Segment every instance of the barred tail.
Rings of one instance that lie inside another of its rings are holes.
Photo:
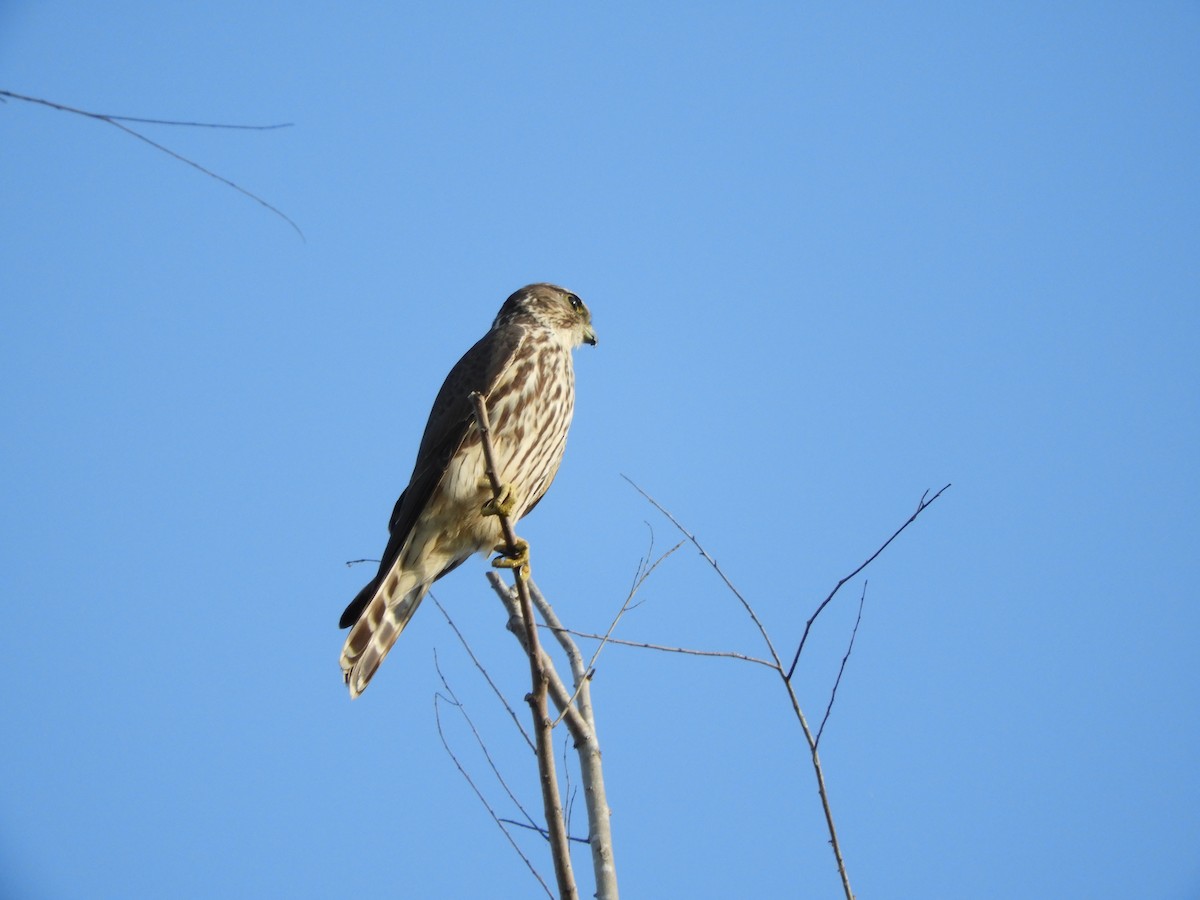
[[[388,590],[378,590],[352,628],[343,647],[340,662],[345,682],[348,686],[352,699],[361,694],[416,610],[428,590],[429,584],[418,583],[397,600],[394,593],[390,596]],[[396,579],[390,578],[384,581],[390,587],[396,588]]]

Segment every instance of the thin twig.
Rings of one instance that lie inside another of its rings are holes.
[[[501,818],[499,821],[513,826],[535,831],[544,837],[548,839],[548,833],[545,828],[534,824],[533,825],[510,819]],[[568,841],[584,844],[588,844],[588,839],[568,835]]]
[[[852,652],[857,632],[861,621],[867,586],[868,582],[864,581],[857,612],[857,616],[854,624],[846,652],[841,661],[838,673],[831,691],[829,701],[815,738],[814,747],[818,746],[826,724],[830,716],[838,688],[842,679],[849,658]]]
[[[571,769],[568,762],[567,753],[570,740],[569,733],[566,733],[562,742],[562,750],[561,761],[565,787],[564,793],[565,797],[563,813],[569,840],[572,825],[574,805],[577,794],[577,788],[572,784]]]
[[[532,688],[528,698],[534,721],[537,757],[544,809],[560,896],[560,900],[576,900],[578,893],[573,873],[555,765],[547,700],[548,681],[543,661],[526,573],[518,566],[513,569],[515,583],[521,602],[527,640]],[[480,393],[474,391],[471,395],[485,460],[488,479],[495,499],[499,501],[503,492],[491,439],[489,419],[485,399]],[[518,541],[508,516],[501,513],[498,517],[509,557],[516,557],[518,550]]]
[[[0,90],[0,96],[7,97],[94,119],[111,125],[181,162],[222,183],[258,203],[288,223],[305,242],[305,235],[297,223],[279,209],[258,195],[122,123],[128,122],[172,126],[246,130],[268,130],[290,127],[292,123],[281,123],[269,125],[240,125],[155,119],[97,113],[38,98],[28,96],[5,90]]]
[[[792,682],[792,676],[813,622],[842,586],[862,571],[902,532],[951,485],[947,484],[930,498],[927,490],[922,496],[913,515],[860,566],[840,581],[820,605],[807,624],[795,656],[786,673],[765,628],[746,599],[738,590],[694,536],[677,519],[627,476],[622,476],[649,502],[673,523],[676,527],[697,549],[739,601],[759,630],[774,662],[766,664],[777,672],[788,695],[795,715],[801,727],[809,748],[831,844],[847,900],[854,899],[838,838],[818,750],[819,737],[830,714],[834,698],[852,648],[865,597],[865,584],[859,607],[859,619],[855,624],[848,650],[843,659],[820,730],[814,735],[803,712]]]
[[[610,637],[603,635],[565,628],[561,631],[574,636],[594,640],[606,640],[609,644],[674,653],[704,657],[727,658],[758,664],[774,670],[778,669],[775,663],[767,660],[732,651],[711,651],[677,647]],[[539,627],[549,628],[544,625]]]
[[[849,881],[849,877],[832,813],[832,809],[815,738],[802,710],[792,682],[784,677],[781,670],[779,673],[792,705],[794,712],[801,727],[810,751],[812,763],[818,787],[818,791],[830,838],[830,844],[842,883],[846,900],[854,900],[854,895]]]
[[[5,90],[0,90],[0,96],[3,96],[49,107],[58,110],[105,121],[122,121],[146,124],[233,130],[272,130],[293,127],[293,123],[279,123],[264,125],[252,125],[171,120],[155,118],[146,118],[91,112],[44,99],[32,97]]]
[[[428,596],[438,608],[457,637],[473,663],[502,704],[531,750],[535,750],[534,743],[521,723],[517,715],[490,676],[488,672],[476,656],[466,639],[448,613],[431,591]]]
[[[554,895],[544,880],[504,825],[451,748],[445,736],[440,717],[439,700],[455,705],[454,701],[439,693],[435,693],[434,698],[435,721],[439,737],[446,751],[459,771],[475,793],[477,797],[535,878],[549,897],[553,899]]]
[[[727,576],[716,561],[704,548],[695,536],[690,532],[667,510],[630,478],[622,474],[623,478],[649,502],[657,509],[694,545],[701,555],[710,565],[741,604],[759,631],[777,668],[782,669],[781,662],[767,631],[749,603]]]
[[[653,547],[653,537],[651,537],[651,545],[646,557],[641,560],[632,586],[625,600],[614,617],[605,635],[601,637],[585,669],[586,674],[592,672],[599,655],[623,616],[631,607],[632,601],[643,583],[658,566],[683,545],[682,540],[663,554],[651,564],[646,565]],[[569,702],[573,704],[587,677],[577,680],[575,690]],[[557,726],[567,712],[563,710],[552,724],[552,728]]]
[[[928,490],[923,494],[914,513],[865,561],[849,574],[839,580],[833,589],[819,605],[807,622],[796,652],[785,676],[790,682],[812,626],[816,619],[841,588],[845,584],[862,571],[882,553],[908,526],[912,524],[923,511],[940,497],[952,484],[948,483],[927,500]]]
[[[484,757],[500,785],[513,803],[531,825],[535,825],[534,820],[508,785],[491,755],[487,746],[467,711],[465,706],[459,699],[450,686],[440,667],[440,663],[435,648],[434,653],[435,669],[447,694],[463,717],[471,731]]]
[[[739,601],[758,629],[770,653],[772,662],[769,666],[778,674],[787,693],[809,749],[830,839],[830,843],[847,900],[854,900],[832,813],[826,785],[815,739],[791,682],[784,673],[782,664],[765,627],[761,622],[750,604],[693,535],[670,513],[628,477],[623,476],[637,491],[669,519],[683,535],[689,539]]]

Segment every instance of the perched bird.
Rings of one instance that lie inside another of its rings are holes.
[[[503,538],[497,513],[503,511],[513,523],[529,512],[546,492],[561,463],[574,405],[573,349],[582,343],[597,344],[589,310],[577,295],[553,284],[539,283],[520,288],[505,301],[488,332],[452,367],[433,404],[409,482],[396,503],[389,524],[389,538],[377,573],[342,613],[339,626],[350,629],[339,661],[352,698],[361,694],[433,583],[475,554],[498,548]],[[471,396],[476,391],[485,398],[499,479],[505,488],[499,504],[493,502]]]

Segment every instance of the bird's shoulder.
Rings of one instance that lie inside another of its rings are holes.
[[[509,367],[528,336],[528,329],[517,323],[500,328],[493,328],[471,347],[452,368],[443,383],[434,402],[421,444],[418,457],[449,440],[456,444],[463,435],[473,415],[471,393],[478,392],[487,395]]]

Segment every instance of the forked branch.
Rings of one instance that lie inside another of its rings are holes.
[[[914,513],[863,563],[842,579],[819,605],[808,621],[790,666],[785,669],[766,628],[747,599],[735,586],[716,561],[690,532],[666,509],[627,476],[623,476],[643,497],[664,515],[699,552],[738,600],[760,633],[771,660],[745,659],[766,665],[778,674],[804,736],[811,758],[832,848],[846,899],[853,900],[853,894],[833,817],[818,748],[820,737],[829,718],[837,690],[853,647],[853,641],[861,618],[862,598],[850,643],[842,662],[819,731],[814,735],[801,706],[792,679],[800,655],[815,620],[829,604],[842,586],[859,574],[872,562],[930,505],[951,485],[946,485],[930,498],[928,490],[922,496]],[[740,658],[740,654],[724,654]]]
[[[124,123],[131,123],[183,127],[234,130],[273,130],[292,126],[290,122],[266,125],[244,125],[157,119],[98,113],[39,98],[28,96],[5,90],[0,90],[0,98],[5,97],[30,103],[104,122],[148,144],[152,147],[218,181],[258,203],[285,221],[305,240],[304,234],[295,221],[265,199],[201,165],[193,160],[153,140]]]
[[[838,581],[832,590],[818,606],[807,622],[796,651],[786,675],[787,681],[791,679],[813,624],[817,618],[843,586],[859,574],[879,556],[898,536],[912,524],[923,511],[940,497],[940,495],[951,486],[949,482],[930,498],[928,490],[923,494],[915,511],[875,552],[853,571]]]
[[[434,698],[435,721],[439,737],[444,748],[459,772],[471,788],[518,855],[549,897],[553,898],[553,894],[543,878],[506,828],[506,824],[521,824],[500,818],[451,747],[442,725],[440,707],[442,702],[448,703],[457,709],[464,718],[483,750],[493,771],[512,800],[516,803],[516,798],[509,789],[493,763],[479,734],[462,704],[454,693],[438,665],[435,651],[435,666],[446,693],[435,693]],[[517,803],[523,814],[525,810]]]

